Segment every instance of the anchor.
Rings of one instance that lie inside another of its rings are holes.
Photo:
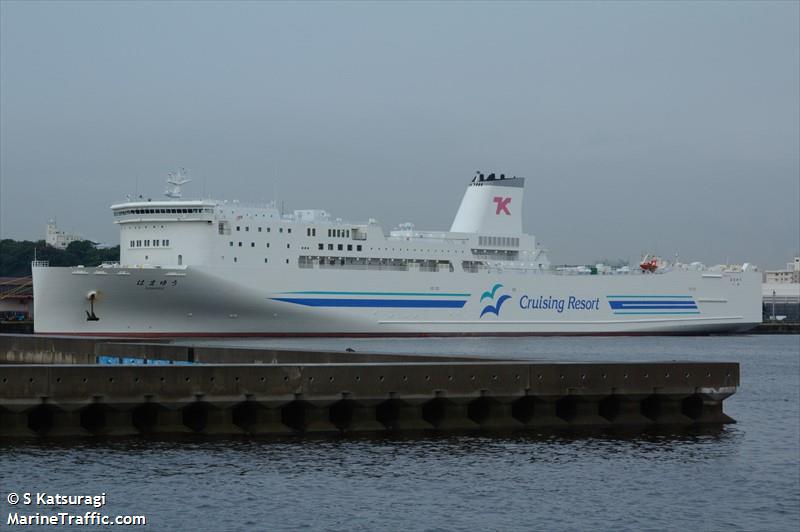
[[[90,311],[85,311],[87,316],[86,321],[99,321],[100,318],[95,314],[93,306],[97,293],[96,291],[92,291],[87,294],[87,298],[90,302]]]

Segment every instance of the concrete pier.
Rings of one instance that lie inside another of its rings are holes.
[[[728,423],[734,421],[722,412],[723,400],[735,392],[739,384],[738,363],[667,362],[659,363],[569,363],[454,357],[240,349],[195,348],[164,345],[32,337],[30,344],[11,336],[0,336],[0,358],[13,363],[0,364],[0,437],[157,434],[293,434],[407,430],[478,430],[586,427],[639,427]],[[134,354],[153,362],[100,364]],[[48,358],[82,360],[78,363],[47,363]]]

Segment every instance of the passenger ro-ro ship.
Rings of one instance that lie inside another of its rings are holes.
[[[120,262],[93,267],[51,267],[36,261],[33,266],[35,329],[37,333],[102,336],[358,336],[640,334],[695,334],[744,331],[761,322],[760,275],[752,265],[706,267],[700,264],[665,263],[651,258],[632,268],[591,267],[553,268],[542,247],[522,229],[524,178],[478,174],[471,180],[449,231],[423,231],[408,223],[386,234],[374,219],[362,224],[343,221],[322,210],[298,210],[286,215],[273,205],[250,206],[239,202],[182,199],[181,188],[188,180],[181,174],[170,176],[166,201],[127,201],[110,207],[120,230]]]

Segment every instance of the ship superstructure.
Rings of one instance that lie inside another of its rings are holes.
[[[170,177],[166,201],[128,201],[111,206],[113,217],[120,230],[120,263],[91,268],[53,268],[34,263],[35,329],[42,333],[139,336],[314,335],[603,334],[719,332],[745,330],[761,320],[760,277],[752,266],[707,268],[699,265],[664,264],[632,269],[604,267],[553,268],[544,249],[522,229],[524,178],[478,173],[470,183],[449,231],[424,231],[406,223],[386,234],[375,219],[357,223],[344,221],[321,209],[297,210],[285,215],[275,206],[182,197],[181,187],[189,181],[182,172]]]

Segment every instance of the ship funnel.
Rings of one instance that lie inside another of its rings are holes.
[[[480,233],[498,235],[516,235],[522,233],[522,209],[524,186],[524,178],[505,178],[504,173],[497,179],[493,173],[486,176],[479,173],[468,186],[450,230],[451,232]]]

